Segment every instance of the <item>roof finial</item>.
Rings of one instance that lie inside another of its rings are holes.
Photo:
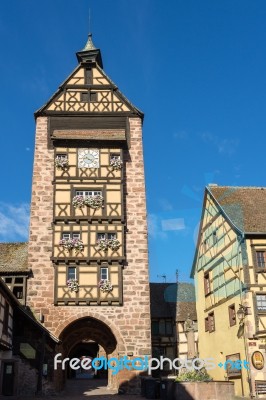
[[[95,50],[96,48],[93,43],[92,40],[92,35],[93,34],[89,33],[87,42],[85,46],[82,51]]]

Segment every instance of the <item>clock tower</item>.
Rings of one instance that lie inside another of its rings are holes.
[[[45,327],[61,340],[58,350],[63,357],[78,357],[82,354],[93,358],[102,355],[119,358],[125,356],[130,359],[151,355],[150,322],[150,303],[148,269],[147,225],[142,143],[142,112],[132,105],[103,70],[101,51],[94,46],[90,34],[85,48],[77,53],[78,65],[43,107],[36,112],[36,132],[30,227],[29,255],[28,259],[32,274],[28,287],[27,303],[35,314],[40,317]],[[116,375],[108,374],[108,387],[115,389],[125,387],[128,392],[136,392],[139,387],[139,371],[130,371],[123,369]],[[57,390],[62,388],[67,375],[66,371],[56,371]]]

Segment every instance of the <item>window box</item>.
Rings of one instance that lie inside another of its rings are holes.
[[[78,292],[79,288],[78,280],[76,279],[71,278],[67,280],[67,285],[70,290],[76,292]]]
[[[98,285],[99,289],[103,292],[108,292],[108,293],[112,291],[113,289],[111,282],[107,279],[101,279]]]
[[[98,250],[107,251],[108,251],[108,247],[109,248],[114,251],[118,250],[119,249],[121,245],[119,241],[116,237],[116,234],[110,233],[107,234],[103,233],[98,233],[97,238],[97,242],[96,242]]]
[[[98,239],[96,243],[97,245],[97,249],[100,250],[104,251],[108,251],[108,240],[106,239]]]
[[[69,164],[68,159],[66,154],[58,154],[55,159],[55,165],[57,169],[66,170],[69,166]]]
[[[102,196],[101,192],[79,191],[77,191],[78,194],[73,198],[72,203],[73,207],[76,208],[82,208],[85,206],[87,206],[91,208],[96,209],[104,208],[103,204],[104,200],[103,196]],[[96,193],[98,194],[86,195],[82,194],[85,193]]]
[[[63,234],[63,238],[59,241],[59,245],[63,247],[65,249],[69,251],[73,250],[73,249],[77,252],[83,251],[84,249],[84,245],[82,241],[77,237],[68,237],[67,239],[66,235],[71,235],[69,234]]]
[[[113,170],[117,171],[122,169],[123,164],[122,160],[121,160],[119,155],[112,155],[110,161],[110,166],[111,166]]]

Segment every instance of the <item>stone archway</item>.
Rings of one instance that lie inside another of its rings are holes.
[[[63,359],[67,357],[72,358],[75,354],[79,354],[81,348],[85,348],[89,344],[91,349],[93,342],[98,348],[104,349],[104,354],[107,358],[116,357],[118,358],[118,343],[119,338],[116,337],[109,326],[101,320],[88,316],[74,320],[67,325],[66,325],[59,335],[60,343],[61,341],[60,350]],[[108,370],[108,388],[113,389],[118,389],[117,377]],[[67,370],[61,372],[61,382],[65,381],[67,377]],[[88,354],[95,356],[96,354],[92,352],[94,354]],[[60,374],[59,370],[57,374]]]

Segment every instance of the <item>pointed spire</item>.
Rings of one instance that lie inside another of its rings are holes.
[[[88,63],[96,62],[102,69],[103,67],[100,49],[97,49],[94,45],[92,41],[92,35],[91,32],[88,36],[88,39],[84,49],[76,53],[79,62]]]
[[[92,40],[92,35],[93,34],[89,33],[87,42],[85,46],[82,51],[95,50],[96,50],[96,48],[93,43]]]

